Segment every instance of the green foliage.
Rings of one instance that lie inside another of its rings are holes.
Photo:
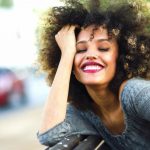
[[[66,5],[70,5],[71,6],[75,4],[75,3],[79,3],[83,4],[86,9],[87,7],[87,10],[91,10],[92,8],[96,9],[105,10],[109,8],[116,9],[111,7],[115,7],[113,6],[117,7],[123,5],[125,3],[141,3],[143,1],[143,2],[146,1],[144,2],[150,1],[150,0],[60,0],[61,1],[65,3]]]
[[[0,0],[0,7],[7,8],[9,8],[13,6],[13,0]]]

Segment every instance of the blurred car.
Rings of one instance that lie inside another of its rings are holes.
[[[13,105],[19,105],[25,102],[25,94],[24,81],[20,79],[19,78],[13,71],[7,68],[0,68],[0,106]]]

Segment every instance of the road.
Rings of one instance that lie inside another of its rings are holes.
[[[32,107],[30,107],[24,108],[7,113],[4,113],[0,115],[0,150],[44,150],[45,148],[44,146],[40,145],[36,137],[36,133],[37,133],[40,122],[42,108],[43,107],[39,106],[34,108]]]
[[[40,123],[41,115],[43,106],[49,90],[49,88],[46,83],[44,77],[40,77],[36,76],[33,74],[29,74],[25,80],[25,87],[26,95],[27,99],[25,104],[21,106],[9,107],[11,108],[7,107],[3,110],[0,106],[0,150],[44,150],[45,148],[44,146],[40,145],[39,141],[37,139],[36,134],[38,130]]]

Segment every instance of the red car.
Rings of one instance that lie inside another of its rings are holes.
[[[0,68],[0,106],[13,105],[17,105],[23,103],[25,100],[24,83],[23,81],[19,79],[15,73],[11,70],[6,68]]]

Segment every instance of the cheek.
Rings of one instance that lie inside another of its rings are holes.
[[[73,62],[73,67],[74,71],[77,65],[77,62],[76,55]]]
[[[79,65],[79,59],[78,61],[77,57],[74,58],[73,67],[73,71],[76,76],[77,73],[77,69]]]
[[[108,55],[106,55],[106,58],[105,58],[108,63],[116,66],[118,55],[118,50],[117,49],[115,50],[111,53]]]
[[[73,66],[74,69],[77,69],[80,65],[81,61],[81,57],[78,55],[76,55],[74,59]]]
[[[109,67],[111,67],[111,69],[115,70],[116,68],[117,63],[116,65],[118,56],[115,54],[111,54],[113,55],[109,55],[105,56],[105,59],[104,57],[106,65]]]
[[[116,63],[117,57],[112,55],[110,55],[103,57],[103,60],[108,64],[112,64]]]
[[[73,72],[76,79],[79,80],[78,78],[79,74],[79,69],[78,71],[79,63],[79,58],[75,56],[73,64]]]

